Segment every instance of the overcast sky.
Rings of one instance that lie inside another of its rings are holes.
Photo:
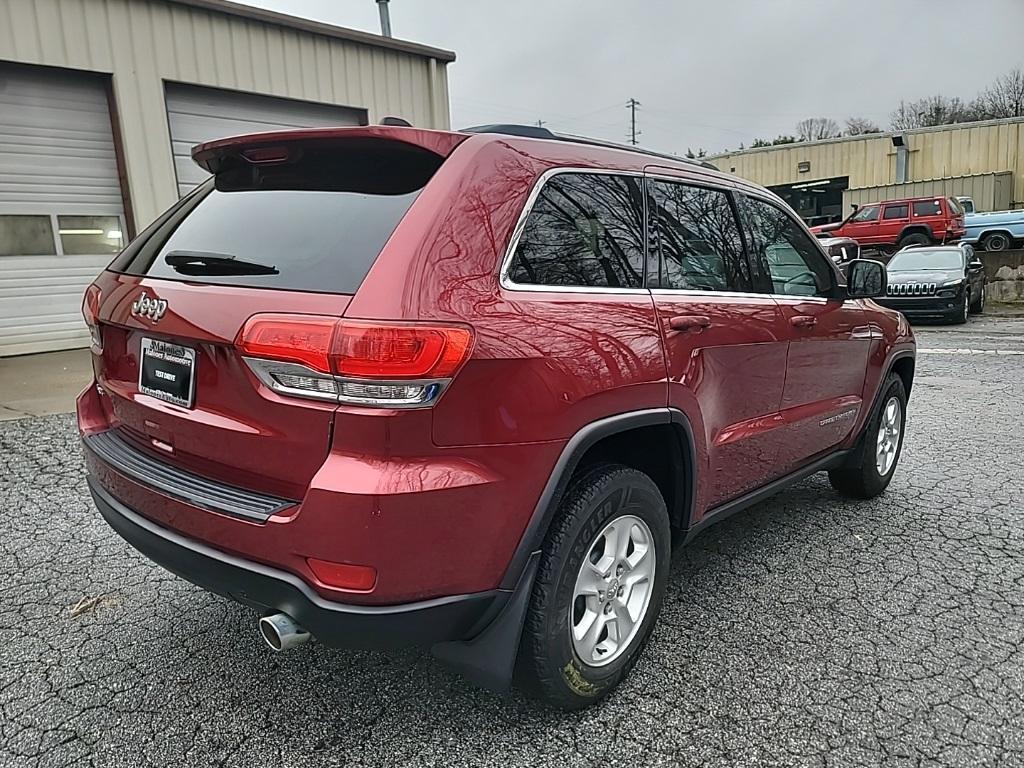
[[[391,0],[392,31],[396,37],[454,50],[458,59],[449,67],[452,125],[457,127],[494,122],[531,123],[542,119],[553,129],[625,142],[628,136],[627,98],[639,99],[638,122],[642,145],[676,154],[701,147],[713,152],[794,131],[795,122],[807,116],[826,116],[840,121],[852,115],[870,118],[885,128],[897,102],[939,93],[968,99],[998,75],[1024,64],[1024,0],[576,0]],[[375,0],[246,0],[250,4],[365,31],[380,32]]]

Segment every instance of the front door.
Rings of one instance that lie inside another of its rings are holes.
[[[872,336],[861,301],[842,298],[836,270],[804,227],[776,203],[750,196],[745,203],[754,243],[753,253],[767,273],[771,294],[781,309],[789,339],[786,379],[779,411],[786,438],[779,456],[782,472],[789,472],[836,447],[850,434],[861,408],[865,374]]]
[[[878,224],[880,213],[880,204],[871,204],[860,207],[848,220],[842,227],[842,235],[853,239],[862,245],[869,245],[881,242],[878,237]]]
[[[774,475],[780,443],[778,412],[783,393],[789,327],[777,303],[770,296],[754,293],[731,194],[720,189],[701,186],[686,179],[660,175],[647,179],[650,238],[648,277],[665,345],[669,378],[669,404],[691,416],[698,457],[697,509],[709,509],[766,483]]]

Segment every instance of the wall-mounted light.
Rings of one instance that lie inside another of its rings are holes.
[[[799,161],[797,167],[798,173],[805,173],[810,172],[811,166],[809,161]]]

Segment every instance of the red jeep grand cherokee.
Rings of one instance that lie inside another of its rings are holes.
[[[903,317],[868,300],[886,290],[883,265],[855,259],[840,274],[793,213],[770,192],[696,163],[506,125],[452,133],[377,126],[270,133],[215,141],[195,148],[193,158],[214,177],[177,203],[125,249],[87,291],[83,309],[92,334],[96,379],[77,400],[91,490],[102,516],[133,546],[175,574],[259,610],[264,638],[277,650],[313,637],[328,645],[351,647],[422,645],[481,684],[502,688],[516,675],[535,694],[566,708],[585,706],[609,692],[633,666],[657,618],[669,575],[670,550],[707,526],[816,471],[827,470],[840,493],[867,499],[887,487],[898,461],[914,368],[915,342]]]

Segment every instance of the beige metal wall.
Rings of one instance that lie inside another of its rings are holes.
[[[785,145],[713,156],[709,160],[722,170],[729,171],[766,186],[788,184],[849,175],[849,188],[881,187],[895,183],[895,152],[889,133],[872,136]],[[1013,175],[1012,205],[1024,207],[1024,118],[905,131],[910,151],[910,181],[979,175],[1010,171]],[[798,173],[799,162],[810,162],[810,172]]]
[[[843,210],[848,213],[852,204],[860,205],[878,201],[904,198],[934,196],[969,196],[974,200],[977,211],[1005,210],[1011,206],[1012,196],[1013,174],[1008,171],[1002,173],[929,180],[845,190],[843,194]]]
[[[178,198],[164,95],[164,81],[175,81],[366,109],[371,123],[386,115],[399,115],[422,127],[448,128],[449,122],[446,62],[429,56],[365,44],[213,10],[162,0],[0,0],[0,60],[111,73],[136,229],[140,230]]]

